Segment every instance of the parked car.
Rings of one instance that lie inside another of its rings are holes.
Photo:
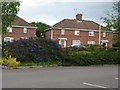
[[[86,46],[82,45],[71,45],[67,47],[73,47],[84,48],[88,48]]]
[[[118,51],[120,50],[120,48],[118,47],[111,47],[113,50]]]

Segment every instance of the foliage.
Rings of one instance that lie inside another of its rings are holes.
[[[112,4],[114,5],[113,6],[112,10],[107,13],[107,17],[101,17],[101,21],[102,19],[104,23],[107,24],[106,27],[108,30],[114,29],[119,30],[120,28],[120,19],[119,15],[120,7],[120,2],[116,2]]]
[[[7,32],[7,28],[9,25],[10,27],[13,21],[14,21],[15,17],[18,13],[20,4],[20,2],[1,2],[0,5],[2,8],[2,32],[5,33]]]
[[[119,41],[120,37],[120,1],[118,2],[113,3],[113,8],[109,10],[112,10],[107,13],[107,17],[101,17],[101,19],[103,22],[104,24],[105,22],[107,30],[112,30],[113,29],[117,32],[118,32],[117,38]]]
[[[116,42],[114,46],[116,47],[120,47],[120,41],[117,42],[117,44]]]
[[[42,34],[44,34],[44,30],[50,27],[50,26],[44,23],[40,22],[31,22],[31,24],[36,25],[34,26],[38,27],[36,33],[37,37],[41,37],[45,35]]]
[[[0,63],[1,61],[0,65],[1,63],[2,65],[14,68],[17,68],[20,64],[20,62],[15,60],[17,59],[15,58],[11,58],[9,57],[8,59],[4,58],[0,58]]]
[[[26,62],[21,62],[21,66],[42,66],[40,65],[45,66],[61,66],[63,64],[59,61],[45,61],[37,62],[33,61],[30,61]]]
[[[62,62],[64,66],[68,65],[69,66],[83,66],[94,65],[98,65],[102,64],[100,65],[107,64],[119,64],[119,52],[115,51],[111,49],[107,48],[107,50],[105,49],[101,49],[91,50],[93,51],[89,50],[85,51],[79,51],[81,50],[76,51],[76,48],[74,52],[73,47],[71,51],[71,49],[66,49],[66,56],[63,62]]]
[[[54,41],[42,38],[32,38],[28,39],[24,39],[10,43],[4,43],[4,48],[3,46],[4,50],[3,54],[4,56],[6,55],[5,52],[8,51],[11,55],[13,57],[17,58],[17,60],[22,61],[20,62],[25,61],[23,62],[28,61],[40,62],[45,61],[61,61],[62,55],[63,54],[62,51],[61,47],[60,47],[56,41]],[[10,50],[8,48],[9,46]]]

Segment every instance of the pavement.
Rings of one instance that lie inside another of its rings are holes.
[[[2,88],[118,88],[118,82],[119,78],[118,77],[118,65],[105,65],[103,66],[92,66],[74,67],[42,67],[30,68],[12,69],[2,69]]]

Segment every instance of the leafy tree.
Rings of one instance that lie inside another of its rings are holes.
[[[36,25],[34,26],[38,27],[36,33],[37,37],[41,37],[44,36],[44,30],[50,27],[50,26],[44,23],[40,22],[31,22],[31,24]]]
[[[20,2],[1,2],[0,5],[2,8],[2,32],[5,33],[7,32],[7,28],[9,25],[10,27],[13,21],[14,21],[15,17],[18,13],[20,4]]]
[[[108,11],[107,16],[108,17],[101,17],[101,20],[106,24],[106,28],[109,30],[116,29],[114,30],[119,31],[120,34],[120,1],[118,2],[113,3],[113,5],[112,10]]]

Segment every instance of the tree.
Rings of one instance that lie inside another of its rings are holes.
[[[44,30],[50,27],[50,26],[44,23],[40,22],[31,22],[31,24],[36,26],[37,28],[38,26],[36,33],[37,37],[41,37],[44,36]]]
[[[12,23],[15,19],[16,14],[17,15],[19,10],[20,2],[1,2],[0,5],[2,8],[2,30],[3,34],[7,32],[7,28],[9,25],[10,27]]]
[[[107,17],[101,17],[101,19],[106,25],[107,30],[110,30],[115,29],[117,32],[118,30],[120,35],[120,1],[118,2],[113,3],[113,5],[112,10],[107,13]]]

